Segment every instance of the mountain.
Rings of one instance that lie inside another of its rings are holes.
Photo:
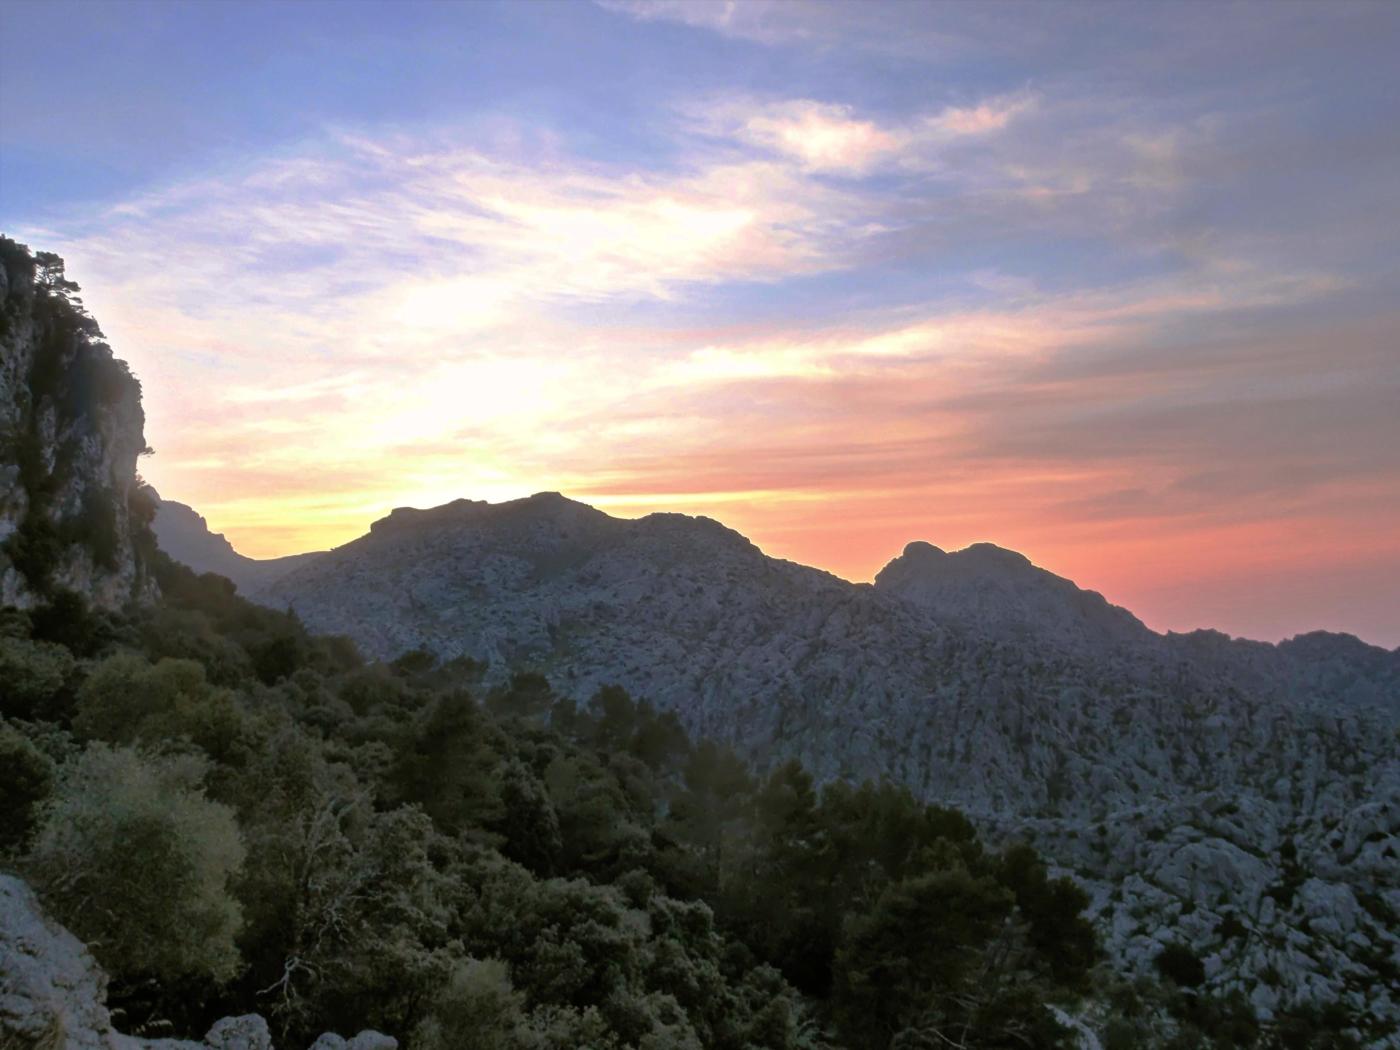
[[[797,756],[820,778],[894,779],[927,799],[957,804],[1006,836],[1028,836],[1090,889],[1109,951],[1128,972],[1147,972],[1165,944],[1180,942],[1202,957],[1209,987],[1246,994],[1265,1017],[1275,1006],[1324,993],[1394,1018],[1400,879],[1400,657],[1344,635],[1309,635],[1278,646],[1233,640],[1214,632],[1158,636],[1127,612],[1010,552],[986,544],[949,554],[916,542],[866,586],[765,555],[744,537],[714,521],[670,513],[623,521],[552,492],[498,505],[462,500],[430,510],[397,509],[360,538],[294,568],[253,595],[276,608],[291,606],[314,631],[348,635],[374,656],[392,658],[411,648],[481,661],[490,680],[531,668],[581,700],[610,682],[677,714],[694,733],[728,742],[760,766]]]
[[[97,323],[82,309],[77,285],[65,278],[62,260],[0,237],[0,606],[33,607],[64,591],[78,594],[94,605],[111,611],[153,592],[141,557],[151,511],[136,477],[136,461],[146,448],[139,384],[106,344]]]
[[[1080,589],[1074,583],[1033,565],[1024,555],[984,542],[950,554],[924,541],[914,541],[875,577],[875,588],[922,607],[939,618],[965,622],[1007,638],[1024,638],[1071,648],[1150,644],[1154,634],[1126,609],[1109,604],[1099,593]]]
[[[1038,645],[1093,661],[1192,668],[1195,673],[1228,680],[1233,686],[1276,695],[1327,697],[1341,703],[1394,704],[1400,696],[1400,650],[1389,652],[1346,634],[1317,631],[1274,645],[1233,638],[1213,629],[1162,635],[1150,630],[1128,610],[1111,604],[1100,595],[1032,564],[1024,555],[983,542],[951,554],[923,541],[914,541],[876,576],[875,588],[916,605],[943,622],[957,622],[1005,643]]]
[[[157,497],[156,511],[152,526],[160,549],[172,558],[201,572],[213,572],[228,578],[236,584],[240,593],[249,594],[255,593],[296,567],[319,556],[314,552],[271,559],[253,559],[238,553],[224,536],[210,531],[206,520],[188,505]]]

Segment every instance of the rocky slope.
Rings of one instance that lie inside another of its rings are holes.
[[[293,569],[317,557],[315,552],[272,559],[254,559],[238,553],[223,535],[211,532],[205,519],[188,505],[157,497],[156,512],[152,526],[160,549],[176,560],[202,572],[213,572],[232,580],[243,594],[256,593]]]
[[[1099,593],[1080,589],[1074,583],[1033,565],[1024,555],[984,542],[949,554],[928,542],[914,541],[875,577],[876,589],[918,605],[941,618],[970,624],[1009,639],[1019,638],[1051,643],[1067,649],[1146,644],[1156,636],[1126,609],[1109,604]]]
[[[914,544],[869,587],[766,556],[740,535],[708,519],[662,514],[622,521],[553,493],[498,505],[461,501],[428,511],[397,510],[361,538],[290,572],[257,593],[270,604],[293,607],[316,630],[350,635],[375,656],[391,657],[414,647],[484,661],[496,678],[513,668],[533,667],[581,699],[611,681],[678,714],[697,733],[728,741],[760,764],[796,755],[821,777],[894,778],[928,798],[956,803],[1010,835],[1027,834],[1092,889],[1110,948],[1123,967],[1147,972],[1165,943],[1182,942],[1203,959],[1210,988],[1243,991],[1267,1015],[1278,1002],[1339,999],[1356,1011],[1395,1019],[1400,897],[1400,656],[1342,636],[1308,636],[1280,646],[1235,641],[1212,632],[1159,637],[1127,613],[1008,552],[984,546],[953,554]]]
[[[11,876],[0,875],[0,1047],[42,1050],[273,1050],[266,1020],[257,1015],[224,1018],[212,1025],[203,1042],[139,1038],[117,1032],[106,1004],[107,978],[84,945],[68,931],[44,914],[34,894],[24,882]],[[397,1040],[377,1032],[366,1031],[348,1040],[328,1032],[318,1038],[310,1050],[396,1050]]]
[[[61,259],[32,255],[21,245],[0,237],[0,605],[29,607],[62,589],[77,592],[99,607],[114,609],[149,590],[138,552],[148,510],[139,499],[135,467],[145,445],[139,384],[103,341],[97,324],[83,312],[75,296],[78,287],[64,278]]]

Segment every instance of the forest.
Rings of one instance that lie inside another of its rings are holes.
[[[1169,1017],[1174,1045],[1254,1046],[1262,1036],[1247,1007],[1195,996],[1192,960],[1164,953],[1161,981],[1121,982],[1100,965],[1085,895],[1021,843],[992,849],[958,811],[922,803],[891,784],[817,784],[794,762],[759,773],[712,743],[689,740],[675,716],[609,687],[581,706],[562,698],[535,672],[486,689],[480,666],[414,651],[389,664],[365,662],[346,640],[309,635],[294,616],[247,603],[222,576],[198,575],[149,548],[163,600],[122,616],[90,611],[78,597],[60,592],[33,611],[7,610],[0,625],[0,846],[4,865],[31,881],[52,913],[85,941],[112,977],[110,999],[128,1029],[149,1036],[194,1034],[220,1015],[261,1011],[285,1045],[303,1045],[324,1029],[379,1028],[414,1048],[646,1047],[781,1048],[1058,1047],[1075,1045],[1045,1004],[1112,1003],[1107,1046],[1133,1047]],[[1267,1045],[1306,1046],[1317,1026],[1302,1019],[1273,1030]]]
[[[688,739],[675,718],[610,688],[581,708],[555,696],[543,676],[519,673],[504,688],[474,690],[480,669],[414,652],[388,665],[364,663],[343,640],[310,637],[292,616],[245,603],[221,577],[193,573],[155,553],[164,602],[125,619],[90,612],[69,595],[31,614],[8,611],[0,640],[5,722],[0,730],[5,856],[114,977],[111,1000],[143,1035],[188,1033],[227,1013],[263,1011],[292,1043],[326,1029],[380,1028],[418,1047],[647,1046],[761,1047],[921,1045],[920,1038],[970,1045],[1058,1045],[1062,1032],[1040,1003],[1081,986],[1096,955],[1081,893],[1048,873],[1028,847],[989,851],[965,818],[889,786],[832,784],[820,791],[795,763],[758,777],[727,751]]]

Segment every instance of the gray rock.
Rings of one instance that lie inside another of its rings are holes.
[[[256,1014],[224,1018],[214,1023],[204,1038],[205,1045],[213,1050],[272,1050],[272,1042],[267,1023],[264,1018]]]
[[[24,1045],[81,1050],[109,1050],[120,1045],[105,1004],[107,980],[84,945],[66,930],[45,916],[31,888],[16,878],[0,875],[0,1032],[11,1033]]]
[[[373,1030],[363,1030],[348,1041],[346,1050],[397,1050],[399,1044],[397,1039]]]
[[[34,262],[17,256],[4,259],[5,281],[9,289],[5,330],[0,336],[0,433],[33,442],[40,476],[30,493],[23,478],[10,471],[0,477],[0,536],[8,535],[35,514],[58,534],[77,534],[60,548],[52,568],[52,582],[83,595],[92,604],[111,611],[152,595],[154,590],[137,554],[136,531],[128,499],[136,485],[136,463],[145,446],[140,389],[86,319],[54,294],[35,291]],[[34,588],[0,548],[0,603],[28,607],[38,600]],[[51,297],[54,310],[36,309],[39,295]],[[92,376],[100,376],[101,397],[92,394]],[[91,516],[93,506],[103,511],[95,528]]]

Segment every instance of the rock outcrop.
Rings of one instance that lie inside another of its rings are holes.
[[[12,877],[0,876],[0,1030],[4,1044],[56,1050],[107,1050],[127,1046],[115,1032],[105,1003],[106,979],[82,943],[43,914],[30,887]]]
[[[144,1039],[116,1032],[106,1002],[108,980],[85,946],[63,927],[45,915],[34,893],[24,882],[12,876],[0,875],[0,1048],[34,1050],[274,1050],[267,1022],[256,1014],[221,1019],[213,1024],[201,1042],[176,1039]],[[367,1030],[348,1040],[328,1032],[312,1044],[318,1050],[397,1050],[397,1039]]]
[[[1001,636],[1053,643],[1067,649],[1147,644],[1155,635],[1128,610],[1109,604],[1099,593],[1081,589],[1072,582],[1033,565],[1023,554],[983,542],[950,554],[924,541],[914,541],[875,577],[875,588],[919,606],[941,618],[970,623]]]
[[[0,605],[33,606],[60,590],[75,591],[97,607],[115,609],[150,592],[139,551],[151,508],[142,502],[136,476],[136,461],[146,447],[139,384],[107,346],[95,321],[84,313],[75,296],[77,286],[64,279],[61,260],[47,255],[32,256],[24,246],[0,237]]]

